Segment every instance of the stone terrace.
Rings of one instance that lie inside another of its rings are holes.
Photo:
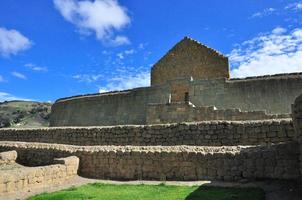
[[[79,167],[78,174],[83,177],[92,178],[118,180],[171,180],[178,181],[201,180],[212,180],[233,181],[263,179],[268,179],[292,181],[301,181],[301,159],[299,161],[301,145],[297,139],[300,132],[299,119],[300,107],[296,105],[294,109],[294,123],[291,119],[254,121],[209,121],[190,123],[167,124],[136,126],[132,125],[124,126],[92,127],[60,127],[29,129],[0,129],[0,152],[14,150],[18,152],[17,162],[26,166],[36,167],[54,164],[53,160],[64,157],[75,156],[79,158]]]
[[[207,146],[224,146],[247,145],[255,145],[276,143],[293,141],[295,136],[292,120],[264,120],[262,121],[245,121],[241,122],[235,121],[212,121],[189,123],[170,124],[166,125],[122,126],[94,127],[59,127],[31,129],[0,129],[0,141],[16,141],[31,142],[52,143],[78,145],[131,145],[138,146],[161,145],[165,146],[182,145]]]
[[[299,157],[298,147],[297,143],[282,144],[270,146],[240,146],[218,147],[178,146],[80,146],[37,143],[11,142],[0,142],[0,150],[8,150],[15,149],[18,151],[20,163],[29,164],[33,166],[47,164],[56,157],[64,157],[74,155],[80,158],[79,174],[85,177],[105,179],[126,180],[203,180],[207,179],[212,180],[217,180],[234,181],[242,179],[267,178],[291,180],[296,180],[300,177],[298,168],[299,164],[298,155]]]

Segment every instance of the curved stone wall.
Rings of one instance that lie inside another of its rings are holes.
[[[183,181],[192,180],[217,180],[236,181],[242,179],[252,179],[259,178],[289,180],[296,180],[300,177],[299,173],[298,146],[295,142],[270,146],[223,147],[169,146],[150,146],[146,147],[130,146],[100,146],[92,147],[34,143],[10,142],[0,142],[0,151],[13,149],[17,151],[20,156],[19,162],[41,165],[46,164],[55,157],[62,157],[74,155],[80,158],[79,174],[84,177],[119,180],[179,180]]]
[[[287,114],[291,113],[291,104],[293,104],[296,97],[302,93],[302,73],[296,73],[294,74],[285,74],[269,76],[254,77],[243,79],[228,79],[196,80],[188,82],[188,88],[189,100],[198,107],[211,106],[215,106],[218,110],[233,109],[239,109],[244,112],[264,111],[268,114]],[[117,125],[134,124],[139,125],[146,124],[148,104],[165,104],[169,102],[170,95],[174,90],[178,91],[177,88],[173,88],[169,82],[165,85],[142,88],[124,91],[73,97],[60,99],[53,104],[51,113],[50,126],[76,126]],[[246,118],[238,116],[233,118],[240,120]],[[185,96],[184,91],[180,90],[181,92],[180,97]],[[178,80],[173,81],[175,87]],[[182,84],[184,80],[179,80]],[[227,120],[227,118],[222,118],[222,120]],[[205,120],[200,117],[199,120]]]
[[[78,145],[132,145],[139,146],[162,145],[168,146],[179,145],[214,146],[251,145],[266,144],[293,141],[295,135],[293,125],[291,120],[266,120],[262,121],[246,121],[242,122],[234,121],[217,121],[193,123],[187,123],[164,125],[127,126],[99,127],[73,127],[26,129],[0,129],[0,141],[14,141],[33,142],[54,143]]]
[[[98,94],[86,96],[80,96],[57,100],[53,105],[50,120],[50,126],[84,126],[107,125],[137,124],[145,124],[146,120],[147,104],[157,102],[164,103],[168,103],[169,91],[164,87],[150,87],[148,88],[139,88],[127,91]]]

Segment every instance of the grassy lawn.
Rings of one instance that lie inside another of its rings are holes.
[[[196,186],[192,187],[184,186],[168,186],[163,184],[159,185],[118,185],[100,184],[96,183],[81,186],[76,188],[72,188],[52,193],[46,193],[29,198],[29,200],[84,200],[88,199],[93,200],[243,200],[265,200],[264,193],[261,189],[249,188],[243,188],[239,189],[235,188],[228,188],[210,187],[202,186],[200,187]]]

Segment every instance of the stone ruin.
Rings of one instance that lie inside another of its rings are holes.
[[[0,175],[0,193],[19,190],[32,186],[33,179],[36,184],[46,181],[50,184],[58,178],[47,176],[49,169],[55,170],[57,158],[66,158],[58,165],[66,167],[62,172],[62,180],[74,175],[76,171],[79,176],[90,178],[120,180],[144,180],[177,181],[218,180],[223,181],[276,180],[302,182],[302,94],[302,74],[275,75],[242,79],[230,79],[227,58],[215,51],[189,38],[185,38],[173,48],[152,68],[151,87],[123,91],[73,97],[60,99],[53,105],[50,128],[0,129],[0,152],[10,152],[0,154],[0,165],[14,163],[17,157],[17,164],[46,172],[23,178],[14,177],[15,172],[11,177]],[[10,159],[4,155],[13,155]]]
[[[70,97],[57,100],[52,107],[52,111],[50,119],[50,126],[99,126],[160,124],[164,123],[204,121],[211,120],[254,120],[280,118],[291,118],[291,105],[302,92],[302,73],[283,74],[237,79],[230,79],[228,58],[216,51],[192,39],[185,37],[154,65],[151,70],[151,86],[129,90]]]
[[[60,184],[76,175],[78,170],[79,160],[76,156],[72,156],[64,158],[57,158],[53,160],[49,160],[52,164],[44,166],[28,167],[21,165],[16,161],[17,157],[17,152],[13,150],[14,151],[6,151],[0,153],[0,174],[1,172],[0,181],[0,196],[9,193],[30,190],[34,188],[44,187],[48,187],[52,185]]]

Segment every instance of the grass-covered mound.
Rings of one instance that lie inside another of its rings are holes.
[[[29,101],[8,101],[4,102],[0,102],[0,128],[6,128],[10,127],[14,128],[33,127],[43,127],[48,126],[49,122],[49,117],[51,109],[51,104],[49,103],[44,103]]]
[[[202,187],[195,186],[191,187],[187,186],[168,186],[163,184],[159,185],[120,185],[100,184],[96,183],[94,184],[90,184],[53,193],[46,193],[29,198],[29,200],[84,200],[88,199],[93,200],[265,200],[264,193],[261,189],[253,188],[228,188],[212,187],[200,186]]]

